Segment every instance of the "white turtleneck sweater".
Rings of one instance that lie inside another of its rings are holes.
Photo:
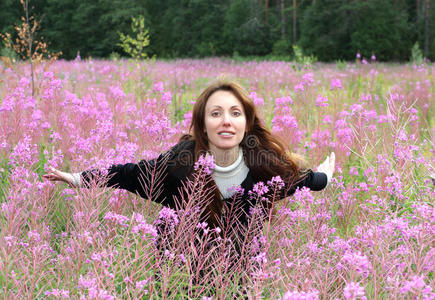
[[[241,184],[244,180],[248,174],[249,170],[244,161],[243,157],[243,153],[241,149],[239,151],[239,155],[235,162],[229,166],[223,167],[216,165],[211,175],[223,197],[223,198],[227,198],[232,197],[235,193],[235,188]]]

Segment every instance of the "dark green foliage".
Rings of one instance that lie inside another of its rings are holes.
[[[253,2],[249,0],[233,0],[230,5],[225,16],[224,34],[224,38],[228,45],[226,53],[232,54],[231,51],[239,53],[241,55],[265,55],[271,51],[271,47],[273,43],[270,43],[269,36],[270,35],[268,26],[261,20],[262,12],[259,6],[256,6],[257,2]]]
[[[350,35],[354,26],[353,13],[346,0],[325,0],[321,1],[316,1],[316,5],[312,5],[305,10],[303,17],[299,44],[307,54],[313,54],[321,61],[329,61],[337,59],[349,60],[355,58],[355,52],[350,50]]]
[[[107,58],[118,54],[122,56],[126,55],[118,45],[120,41],[118,33],[131,34],[130,22],[132,17],[143,15],[145,19],[145,26],[150,29],[150,44],[147,48],[148,54],[163,58],[187,57],[228,56],[254,56],[277,55],[290,58],[293,41],[293,1],[285,0],[283,11],[280,1],[268,0],[268,8],[264,1],[252,0],[169,0],[165,1],[151,0],[30,0],[31,12],[37,20],[41,20],[39,33],[48,43],[51,51],[63,51],[63,58],[74,59],[79,51],[82,57],[96,57]],[[374,53],[378,60],[409,61],[412,45],[418,42],[421,48],[425,48],[425,1],[405,0],[324,0],[318,1],[296,0],[296,44],[300,46],[306,55],[313,55],[321,61],[354,60],[357,50],[367,59]],[[1,0],[0,5],[0,31],[14,34],[14,25],[19,24],[23,11],[19,0]],[[435,60],[435,3],[431,0],[430,21],[429,58]],[[284,12],[285,23],[283,27],[281,12]]]
[[[114,51],[123,52],[117,45],[119,41],[118,31],[125,32],[129,32],[130,28],[131,16],[136,16],[145,12],[143,8],[138,5],[140,1],[126,0],[100,0],[96,1],[74,0],[47,0],[47,6],[45,9],[45,17],[42,26],[42,33],[51,44],[54,50],[63,52],[65,58],[70,59],[75,58],[79,51],[82,57],[92,56],[99,57],[107,57]]]
[[[353,53],[360,51],[361,55],[365,57],[370,57],[374,52],[379,60],[395,60],[406,59],[412,46],[412,42],[409,38],[409,32],[406,11],[402,10],[394,6],[394,1],[390,0],[376,1],[378,0],[369,0],[371,1],[355,2],[353,11],[357,12],[356,17],[355,28],[351,34],[351,48]]]

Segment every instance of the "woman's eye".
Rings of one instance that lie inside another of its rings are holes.
[[[218,117],[220,114],[220,112],[216,111],[217,112],[212,112],[211,115],[213,117]]]
[[[233,116],[240,116],[241,114],[241,112],[237,111],[233,111]]]

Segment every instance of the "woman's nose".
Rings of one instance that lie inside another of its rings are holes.
[[[223,119],[223,121],[225,125],[229,125],[231,123],[230,120],[230,115],[227,113],[225,113]]]

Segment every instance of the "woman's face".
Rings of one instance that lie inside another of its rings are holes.
[[[242,104],[235,96],[232,92],[220,90],[213,93],[209,98],[206,104],[205,111],[205,131],[208,138],[210,150],[215,152],[221,150],[229,150],[239,146],[244,136],[246,129],[246,118],[244,109]]]

